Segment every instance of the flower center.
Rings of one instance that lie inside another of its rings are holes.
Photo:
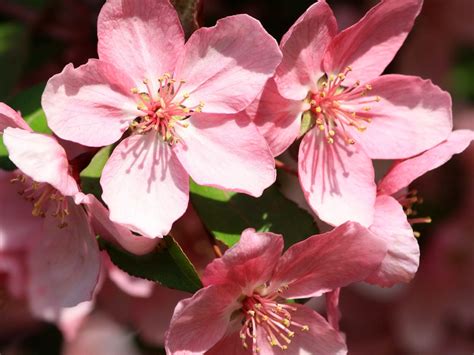
[[[403,193],[396,197],[394,196],[397,200],[402,206],[406,215],[407,215],[408,219],[407,219],[410,225],[425,223],[431,223],[432,220],[431,217],[418,217],[416,209],[415,210],[414,205],[421,204],[423,203],[423,199],[418,196],[418,192],[415,190],[410,190],[409,192]],[[420,237],[420,233],[416,231],[414,233],[415,237]]]
[[[316,92],[310,92],[307,97],[306,101],[309,105],[308,111],[314,119],[310,127],[316,126],[319,131],[325,136],[327,142],[330,144],[334,143],[334,138],[339,134],[347,144],[354,144],[355,141],[346,127],[350,126],[361,132],[366,130],[367,124],[371,122],[371,118],[369,114],[371,107],[369,104],[382,100],[378,96],[373,99],[368,99],[364,100],[360,98],[367,95],[372,89],[371,85],[366,85],[363,90],[357,90],[361,83],[358,81],[351,86],[344,86],[343,82],[352,69],[348,67],[342,72],[337,75],[323,76],[318,82],[318,88]]]
[[[179,137],[175,130],[176,125],[184,127],[188,126],[186,120],[190,117],[192,113],[201,111],[204,105],[202,102],[194,107],[188,107],[184,104],[189,98],[189,94],[185,92],[182,93],[180,99],[177,98],[179,92],[185,81],[181,79],[178,83],[170,74],[164,74],[158,81],[158,88],[155,92],[147,78],[143,82],[146,87],[146,92],[141,92],[136,88],[132,88],[131,92],[136,96],[138,105],[137,107],[143,114],[136,118],[131,125],[132,131],[138,134],[144,134],[152,130],[157,131],[163,140],[172,145],[179,141]]]
[[[244,299],[242,310],[245,316],[242,327],[240,331],[240,338],[245,349],[249,348],[248,340],[250,339],[253,354],[257,354],[260,350],[257,344],[257,329],[261,329],[265,334],[266,341],[272,346],[276,346],[283,350],[287,349],[295,334],[295,331],[308,331],[310,327],[298,323],[292,320],[291,312],[296,312],[297,308],[285,303],[278,303],[279,293],[276,292],[266,297],[256,293]]]
[[[10,180],[12,184],[18,184],[22,187],[18,192],[25,200],[29,201],[33,204],[32,215],[36,217],[45,217],[47,211],[52,211],[52,216],[58,218],[58,227],[63,228],[67,226],[66,218],[69,215],[67,199],[54,188],[50,185],[46,183],[39,183],[22,174],[18,174],[16,177]]]

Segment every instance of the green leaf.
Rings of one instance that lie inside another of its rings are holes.
[[[100,178],[104,167],[113,150],[113,145],[105,147],[98,151],[89,164],[80,174],[81,188],[84,193],[90,193],[94,195],[100,200],[102,194],[102,190],[100,184]]]
[[[172,3],[175,7],[178,13],[182,25],[186,35],[188,37],[197,29],[199,28],[198,20],[199,12],[201,8],[201,0],[172,0]]]
[[[41,107],[41,97],[44,90],[45,84],[41,83],[21,92],[6,103],[15,110],[20,111],[20,112],[25,120],[33,130],[42,133],[50,134],[51,131],[47,124],[46,117]],[[8,158],[8,152],[3,143],[3,138],[0,136],[0,169],[12,170],[16,168]]]
[[[234,245],[240,238],[241,232],[245,229],[251,227],[261,232],[266,231],[283,234],[286,248],[310,236],[318,233],[317,227],[311,216],[293,202],[284,197],[275,185],[267,189],[261,197],[257,199],[247,195],[224,191],[215,188],[200,186],[191,181],[191,201],[206,227],[213,233],[216,238],[228,246]]]
[[[193,293],[203,287],[200,279],[194,267],[175,240],[170,236],[165,236],[162,241],[153,252],[140,256],[134,255],[118,248],[100,239],[101,248],[106,250],[114,264],[127,273],[132,276],[146,279],[150,281],[157,282],[169,288],[185,291]]]
[[[23,24],[9,22],[11,23],[0,23],[0,101],[5,101],[5,99],[17,82],[22,72],[23,66],[27,58],[28,46],[28,31]]]

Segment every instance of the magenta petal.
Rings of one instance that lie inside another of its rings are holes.
[[[19,195],[15,186],[10,181],[14,178],[16,173],[7,172],[0,170],[0,204],[1,208],[0,221],[0,252],[10,251],[24,249],[36,239],[42,227],[43,223],[42,219],[37,217],[32,216],[32,204]]]
[[[347,350],[345,342],[342,336],[328,324],[326,320],[320,315],[308,307],[297,304],[291,304],[296,308],[296,312],[291,312],[291,321],[308,326],[309,331],[303,331],[295,327],[295,334],[286,350],[281,350],[275,346],[271,346],[267,338],[267,334],[261,327],[257,327],[258,331],[257,338],[257,344],[260,349],[260,354],[273,355],[300,355],[304,354],[319,355],[340,355],[347,354]]]
[[[282,95],[290,99],[301,100],[305,98],[311,89],[316,89],[318,80],[323,76],[324,70],[322,65],[324,53],[331,40],[337,31],[337,25],[336,20],[329,5],[324,1],[319,1],[313,5],[300,17],[283,38],[281,44],[283,55],[283,61],[277,69],[275,79],[278,87]]]
[[[242,340],[239,333],[241,324],[238,320],[231,323],[226,335],[215,345],[208,351],[207,350],[206,355],[223,355],[221,354],[230,355],[249,355],[249,350],[244,348],[242,344]]]
[[[343,72],[346,67],[351,66],[352,71],[344,83],[351,84],[358,80],[365,82],[375,78],[380,75],[391,61],[403,43],[413,25],[415,19],[421,10],[422,0],[383,0],[373,8],[357,23],[337,35],[329,47],[324,59],[324,68],[328,74],[337,74]]]
[[[97,147],[111,144],[117,141],[128,128],[130,123],[140,112],[137,108],[137,103],[130,90],[136,85],[129,76],[108,63],[91,59],[88,63],[77,68],[70,64],[65,67],[62,72],[49,79],[42,97],[42,105],[48,119],[48,124],[56,135],[64,139],[79,143],[84,145]]]
[[[313,129],[302,140],[299,152],[299,179],[306,198],[309,204],[322,220],[333,225],[339,225],[349,220],[358,222],[368,227],[372,223],[376,193],[376,186],[374,180],[374,171],[371,160],[366,155],[357,145],[347,145],[336,139],[333,145],[325,142],[323,136]]]
[[[99,58],[114,65],[130,75],[138,83],[145,79],[156,80],[166,73],[173,73],[176,60],[184,46],[184,34],[177,13],[169,1],[161,0],[108,0],[103,7],[98,18],[98,46]]]
[[[231,315],[241,306],[237,300],[240,294],[240,289],[234,285],[212,285],[200,290],[191,298],[181,301],[176,307],[166,338],[166,346],[167,352],[177,355],[186,355],[203,354],[212,347],[225,335],[231,319]]]
[[[372,118],[372,122],[367,124],[367,130],[362,132],[352,129],[355,141],[362,145],[369,156],[373,159],[398,159],[410,157],[428,149],[445,140],[449,135],[452,129],[451,99],[449,94],[436,86],[430,81],[416,77],[399,75],[384,75],[370,82],[372,90],[366,95],[347,102],[349,109],[360,111],[363,106],[370,106],[371,110],[367,114]],[[368,104],[362,103],[377,99],[377,95],[382,101]]]
[[[299,134],[301,117],[303,111],[303,102],[291,100],[282,97],[277,88],[274,79],[269,79],[261,95],[246,109],[246,113],[251,117],[260,132],[264,137],[268,144],[274,156],[278,156],[282,153],[295,141]]]
[[[389,287],[401,282],[409,282],[414,276],[418,268],[420,253],[418,243],[401,205],[393,197],[381,195],[377,197],[375,208],[374,224],[369,229],[387,244],[387,253],[379,269],[370,276],[366,281],[385,287]]]
[[[204,102],[203,112],[212,113],[236,113],[246,108],[261,91],[268,78],[273,75],[276,67],[281,61],[281,53],[275,40],[267,33],[258,20],[246,15],[237,15],[220,19],[215,27],[198,29],[186,43],[185,52],[178,63],[175,77],[179,80],[187,80],[183,87],[184,92],[188,92],[191,97],[185,101],[188,107]]]
[[[78,206],[69,198],[69,215],[67,219],[67,227],[59,228],[59,220],[49,213],[45,216],[43,233],[40,239],[31,252],[30,259],[30,281],[29,298],[33,313],[45,319],[51,320],[56,319],[59,315],[61,308],[74,306],[81,302],[91,299],[98,279],[100,268],[100,256],[94,233],[90,227],[88,219],[82,206]]]
[[[263,190],[270,186],[276,179],[275,163],[272,155],[265,140],[251,121],[244,115],[235,116],[223,115],[195,114],[189,120],[189,126],[185,128],[179,126],[175,128],[181,141],[172,148],[189,175],[200,185],[211,186],[233,191],[242,192],[258,197],[262,194]]]
[[[8,127],[16,128],[20,128],[26,130],[31,130],[31,129],[18,112],[14,110],[5,104],[0,101],[0,134]]]
[[[9,157],[14,164],[25,174],[35,181],[50,184],[64,196],[73,196],[79,192],[79,188],[75,180],[70,174],[69,169],[69,165],[65,151],[53,137],[17,128],[7,128],[4,133],[4,142],[9,152]]]
[[[189,177],[167,143],[163,142],[158,134],[153,131],[144,135],[134,135],[124,140],[116,147],[104,168],[101,179],[101,185],[103,189],[103,199],[110,209],[110,219],[146,236],[153,237],[161,237],[169,232],[174,221],[178,219],[185,211],[188,203],[189,187]]]
[[[117,244],[126,250],[137,255],[142,255],[151,252],[156,246],[159,240],[147,238],[146,236],[135,236],[130,230],[119,224],[111,221],[109,217],[109,211],[93,195],[87,195],[83,202],[90,214],[94,231],[109,242]]]
[[[406,187],[413,181],[427,172],[436,168],[447,162],[454,154],[458,154],[465,150],[474,139],[474,131],[468,130],[456,130],[451,133],[447,140],[432,148],[414,157],[396,162],[384,178],[380,182],[378,188],[380,192],[389,195],[394,193]]]
[[[253,229],[246,229],[242,234],[239,242],[224,253],[223,257],[214,260],[207,266],[202,276],[203,285],[237,283],[243,289],[246,294],[251,294],[255,288],[265,283],[270,277],[281,255],[283,248],[283,239],[281,235],[270,233],[258,233]]]
[[[346,286],[351,283],[363,280],[379,267],[386,253],[387,247],[383,241],[368,230],[357,223],[348,222],[331,231],[320,235],[315,235],[290,247],[283,255],[278,264],[269,287],[278,289],[282,284],[290,287],[282,293],[282,297],[289,298],[296,298],[315,297],[334,289]]]

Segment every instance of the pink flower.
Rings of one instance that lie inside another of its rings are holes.
[[[183,31],[175,10],[167,0],[108,0],[98,18],[99,57],[78,68],[69,65],[59,74],[50,79],[43,95],[43,105],[50,126],[56,134],[62,138],[90,146],[103,146],[119,141],[126,131],[131,132],[118,145],[106,165],[102,175],[103,199],[109,207],[111,219],[149,237],[161,236],[168,233],[173,222],[184,213],[188,202],[189,175],[198,183],[259,196],[275,179],[274,161],[265,141],[256,128],[247,118],[235,118],[233,115],[246,108],[256,97],[281,60],[281,53],[276,43],[265,31],[258,21],[246,15],[238,15],[219,20],[216,26],[197,30],[185,44]]]
[[[205,287],[193,296],[180,302],[176,308],[166,340],[166,348],[170,354],[242,354],[251,353],[274,354],[285,348],[289,354],[309,353],[314,354],[341,354],[347,352],[343,338],[317,312],[297,303],[288,303],[287,299],[314,297],[356,281],[362,280],[377,268],[385,253],[385,245],[357,223],[349,222],[328,233],[311,237],[291,247],[281,256],[283,245],[283,236],[270,233],[257,233],[251,229],[244,230],[239,243],[227,251],[222,258],[215,260],[207,266],[202,278]]]
[[[87,213],[80,203],[83,195],[71,173],[66,153],[53,137],[32,132],[19,114],[1,105],[0,126],[4,131],[3,140],[12,162],[20,169],[12,173],[0,172],[0,197],[2,208],[2,216],[0,220],[0,252],[24,252],[26,285],[22,285],[25,289],[24,293],[29,301],[33,314],[48,320],[56,319],[62,307],[70,307],[91,298],[98,277],[100,265],[99,252]]]
[[[474,138],[474,131],[466,130],[457,130],[452,132],[446,140],[434,147],[418,155],[407,159],[396,161],[378,185],[378,192],[376,201],[374,222],[369,229],[387,243],[388,251],[379,269],[369,277],[366,281],[383,286],[391,286],[399,282],[409,282],[414,276],[419,266],[419,247],[413,231],[410,225],[418,223],[429,222],[430,218],[407,218],[411,213],[412,205],[419,200],[416,195],[406,190],[409,184],[419,177],[447,162],[454,154],[458,154],[465,150]]]
[[[304,134],[299,151],[299,179],[308,202],[321,219],[333,225],[338,225],[350,219],[369,227],[373,223],[376,188],[371,159],[401,159],[421,153],[446,139],[452,129],[451,100],[449,95],[428,81],[415,77],[396,75],[380,75],[395,55],[410,30],[422,4],[422,0],[384,0],[367,13],[359,22],[339,33],[333,13],[325,1],[321,0],[309,8],[282,38],[281,45],[283,59],[273,80],[269,81],[261,96],[248,111],[268,141],[274,155],[280,154],[299,136]]]

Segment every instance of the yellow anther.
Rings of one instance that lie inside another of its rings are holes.
[[[300,329],[303,331],[309,331],[309,326],[305,325]]]
[[[138,94],[139,92],[138,88],[135,87],[131,89],[131,93],[134,94]]]
[[[351,145],[355,144],[355,141],[351,138],[350,137],[347,141],[347,143]]]
[[[371,84],[366,84],[365,86],[366,90],[370,91],[370,90],[374,89],[373,88]]]
[[[329,132],[328,132],[331,137],[334,137],[336,133],[335,132],[334,130],[329,130]]]
[[[148,79],[144,79],[143,82],[143,84],[147,85],[149,82],[149,80]]]
[[[282,346],[281,347],[282,350],[286,350],[289,348],[285,345],[284,345]]]
[[[282,323],[284,326],[289,327],[291,323],[290,320],[286,319],[284,319],[283,318]]]
[[[295,336],[295,332],[291,331],[289,333],[288,331],[288,335],[291,339],[292,338]]]
[[[339,75],[338,73],[338,78],[342,80],[342,81],[345,80],[346,76],[345,74],[341,73]]]
[[[310,105],[315,106],[316,106],[317,103],[314,99],[310,101]]]
[[[255,315],[255,311],[251,310],[250,309],[247,313],[251,316],[254,317]]]
[[[183,96],[184,99],[188,99],[190,96],[191,95],[187,92],[185,92],[184,91]]]
[[[351,66],[347,66],[346,69],[347,72],[349,72],[353,70]]]
[[[370,106],[366,106],[362,108],[364,111],[370,111],[371,109],[371,107]]]
[[[319,106],[318,107],[317,106],[315,110],[317,113],[321,113],[322,112],[322,108]]]
[[[320,125],[317,127],[321,130],[319,131],[324,131],[325,130],[325,126],[324,125]]]
[[[416,231],[414,231],[414,235],[417,239],[418,238],[421,236],[421,233]]]
[[[334,139],[331,137],[330,136],[327,140],[327,141],[329,144],[333,144],[334,143]]]
[[[380,96],[376,96],[375,100],[376,102],[380,102],[381,101],[381,97]]]

